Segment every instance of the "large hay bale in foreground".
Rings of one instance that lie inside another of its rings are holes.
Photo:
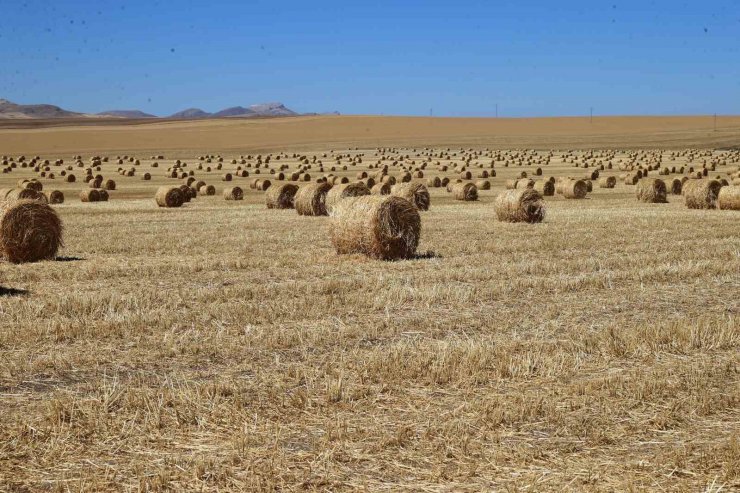
[[[740,210],[740,186],[725,186],[720,189],[717,202],[719,209],[726,210]]]
[[[223,190],[223,198],[228,201],[238,201],[243,200],[244,191],[241,187],[236,186],[234,187],[228,187]]]
[[[715,209],[717,206],[717,199],[722,185],[717,180],[705,180],[689,180],[684,183],[682,193],[684,196],[686,206],[691,209]]]
[[[266,205],[268,209],[290,209],[294,208],[294,198],[299,188],[298,186],[292,183],[281,183],[270,187],[269,188],[266,193]]]
[[[182,206],[185,200],[182,190],[178,187],[163,186],[158,189],[155,195],[155,201],[159,207],[176,208]]]
[[[0,253],[5,260],[14,263],[20,263],[54,259],[59,249],[62,245],[62,223],[54,210],[47,205],[34,200],[10,200],[0,202]]]
[[[499,221],[510,222],[520,222],[537,223],[543,221],[545,214],[545,208],[542,195],[534,189],[528,188],[514,190],[505,190],[496,197],[494,204],[496,214]]]
[[[588,185],[582,180],[565,180],[560,183],[563,197],[569,199],[581,199],[585,198],[588,192]]]
[[[664,181],[660,179],[650,178],[643,178],[638,183],[636,189],[636,196],[639,201],[647,203],[666,203],[667,189]]]
[[[536,180],[533,189],[539,193],[543,196],[553,196],[555,193],[555,186],[553,181],[547,180]]]
[[[324,216],[328,215],[326,208],[326,196],[332,185],[326,182],[311,184],[300,187],[294,198],[294,207],[299,215],[310,216]]]
[[[331,215],[333,207],[347,197],[353,197],[370,195],[370,191],[363,183],[349,183],[347,184],[343,184],[335,185],[327,194],[325,202],[327,211]]]
[[[430,196],[427,187],[420,183],[409,182],[395,185],[391,191],[391,195],[403,198],[409,201],[419,209],[419,210],[424,211],[428,210],[430,205]]]
[[[455,200],[466,201],[476,201],[478,198],[478,191],[476,186],[472,183],[468,182],[469,183],[456,183],[452,185],[450,190]]]
[[[606,177],[601,177],[598,182],[599,189],[600,188],[610,189],[615,188],[617,181],[616,177],[612,176],[604,176]]]
[[[393,196],[368,195],[364,196],[347,197],[336,203],[331,212],[330,239],[338,254],[361,253],[373,258],[388,260],[405,259],[413,257],[419,242],[421,227],[421,219],[417,208],[404,198]]]

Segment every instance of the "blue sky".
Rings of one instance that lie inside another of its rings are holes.
[[[338,111],[348,114],[399,114],[447,116],[494,116],[497,104],[500,116],[586,115],[593,106],[595,114],[740,114],[740,4],[737,0],[693,2],[669,1],[464,1],[221,1],[201,2],[56,0],[0,0],[0,97],[21,103],[47,102],[77,111],[96,112],[111,109],[139,109],[163,116],[191,106],[214,111],[230,106],[278,100],[300,112]]]

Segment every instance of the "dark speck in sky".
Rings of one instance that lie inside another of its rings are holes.
[[[174,50],[176,49],[172,48],[169,50],[173,53],[176,51]]]
[[[704,30],[705,34],[706,33],[708,32],[708,28],[705,27]]]

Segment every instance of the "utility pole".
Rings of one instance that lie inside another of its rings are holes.
[[[430,108],[430,117],[433,117],[433,108]]]

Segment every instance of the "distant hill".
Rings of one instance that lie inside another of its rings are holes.
[[[252,116],[256,113],[253,110],[239,106],[227,108],[212,114],[211,117],[231,117]]]
[[[137,110],[111,110],[103,112],[96,114],[99,116],[107,116],[123,118],[157,118],[157,116],[150,114]]]
[[[297,115],[297,113],[287,108],[281,103],[276,102],[271,103],[257,104],[249,107],[249,109],[255,114],[262,116],[292,116]]]
[[[206,118],[211,116],[211,113],[208,113],[198,108],[188,108],[190,109],[183,110],[174,114],[169,117],[172,118],[180,118],[184,119],[201,118]]]
[[[39,119],[50,118],[81,117],[88,116],[83,114],[65,110],[57,106],[45,104],[23,105],[17,104],[4,99],[0,99],[0,118],[14,119],[39,118]]]

